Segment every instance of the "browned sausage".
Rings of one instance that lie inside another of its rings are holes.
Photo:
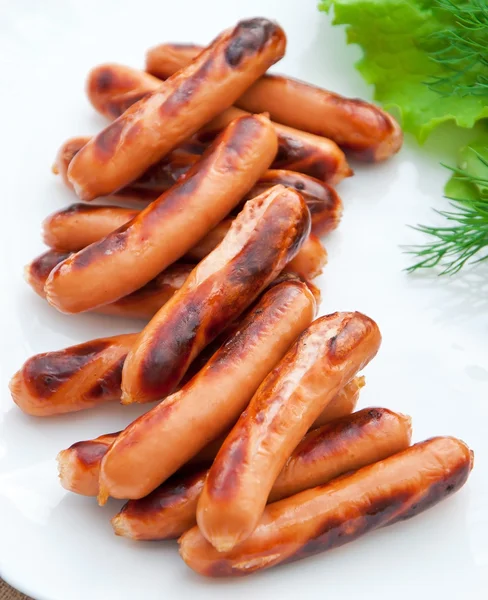
[[[63,252],[76,252],[108,235],[135,217],[139,212],[138,210],[115,206],[93,206],[77,203],[50,215],[42,222],[43,239],[44,243],[55,250]]]
[[[143,98],[149,93],[161,88],[162,80],[137,69],[118,64],[103,64],[94,68],[89,72],[86,83],[86,93],[93,107],[104,116],[112,120],[117,118],[137,101]]]
[[[227,551],[243,541],[252,533],[262,514],[274,482],[289,457],[309,428],[337,392],[347,384],[377,353],[381,339],[379,329],[373,320],[360,313],[335,313],[316,320],[298,339],[282,360],[263,382],[223,444],[210,470],[198,503],[197,522],[205,538],[220,551]]]
[[[463,442],[454,438],[438,437],[417,444],[401,452],[349,475],[275,503],[268,505],[255,530],[249,538],[230,552],[220,553],[207,542],[196,526],[180,538],[180,554],[187,565],[200,574],[213,577],[246,575],[281,563],[294,561],[347,543],[374,529],[410,518],[433,506],[462,487],[466,481],[473,466],[473,454]]]
[[[280,359],[297,336],[313,320],[316,308],[315,301],[306,284],[297,280],[289,280],[272,287],[246,316],[237,330],[188,384],[130,425],[119,437],[102,460],[99,499],[103,502],[108,495],[120,498],[140,498],[148,494],[220,434],[229,428],[249,401],[263,379]]]
[[[343,153],[334,141],[279,124],[273,123],[278,139],[278,151],[272,168],[303,172],[320,180],[335,184],[353,174]],[[97,67],[90,73],[87,83],[88,95],[95,109],[110,118],[117,118],[132,104],[144,97],[143,89],[147,94],[161,85],[161,81],[143,72],[119,65],[109,64]],[[185,142],[184,147],[191,148],[192,152],[201,153],[201,146],[208,142],[234,119],[249,113],[232,106],[203,127],[192,139]],[[131,81],[134,85],[134,89],[130,90]]]
[[[380,161],[389,157],[400,149],[403,139],[401,129],[393,117],[373,104],[357,99],[350,99],[295,79],[273,75],[264,75],[235,102],[238,106],[251,112],[268,112],[273,121],[332,139],[357,159],[369,161]],[[184,44],[164,44],[149,50],[146,59],[146,68],[149,73],[163,79],[182,68],[201,51],[201,47]]]
[[[87,201],[112,193],[138,178],[151,166],[192,135],[207,122],[232,104],[234,100],[270,67],[284,55],[286,44],[285,34],[279,26],[267,19],[256,18],[240,21],[234,28],[224,32],[190,64],[163,83],[161,87],[134,104],[112,123],[90,141],[75,155],[68,169],[68,177],[79,197]]]
[[[76,493],[88,496],[97,496],[99,491],[98,485],[101,460],[120,432],[107,434],[91,440],[81,441],[60,452],[57,457],[61,483],[64,488]],[[336,418],[350,414],[356,405],[360,390],[364,383],[364,377],[357,377],[338,393],[311,427],[316,428],[325,424]],[[193,465],[206,465],[212,462],[226,437],[225,435],[211,442],[189,461]],[[202,360],[201,366],[196,366],[195,373],[205,364],[206,360]],[[206,359],[212,356],[213,352],[209,352]],[[187,479],[185,484],[189,485]]]
[[[120,432],[114,432],[116,433],[106,434],[92,440],[88,440],[75,443],[67,449],[59,452],[57,459],[60,483],[66,489],[75,493],[88,496],[96,496],[98,493],[98,482],[101,459]]]
[[[123,217],[126,213],[128,221],[136,214],[135,210],[123,208],[119,210],[116,206],[104,207],[82,204],[75,204],[68,208],[53,214],[44,221],[44,236],[47,244],[56,249],[78,250],[98,239],[91,235],[87,237],[88,243],[78,242],[78,237],[83,235],[85,228],[92,225],[94,230],[100,233],[99,237],[103,237],[124,223]],[[239,205],[234,210],[235,214],[241,209],[243,202],[278,184],[294,188],[302,194],[311,213],[313,233],[320,236],[336,228],[342,215],[342,202],[336,191],[327,184],[305,175],[284,170],[267,170]],[[195,164],[196,155],[180,155],[164,164],[160,163],[151,169],[137,182],[114,195],[120,200],[132,199],[142,201],[153,200],[174,184],[187,172],[186,168],[181,170],[181,165],[186,163],[189,168]],[[75,235],[71,235],[70,227],[76,227]],[[110,230],[110,217],[113,213],[113,226]],[[80,229],[80,224],[86,221],[86,226]]]
[[[159,399],[172,392],[192,361],[225,327],[239,316],[296,255],[310,231],[310,214],[300,194],[282,186],[276,186],[247,202],[244,208],[236,218],[221,244],[197,265],[183,286],[153,318],[141,333],[139,340],[127,357],[122,378],[122,403],[145,402]]]
[[[311,428],[317,428],[335,419],[343,417],[352,413],[356,407],[359,397],[360,391],[365,384],[365,380],[364,376],[357,376],[338,392],[314,422]]]
[[[324,484],[332,479],[349,471],[353,471],[404,450],[409,446],[411,435],[410,418],[382,408],[368,408],[354,414],[332,422],[307,434],[291,455],[272,487],[268,502],[274,502],[315,486]],[[142,500],[130,500],[112,520],[115,534],[141,540],[167,539],[179,536],[196,524],[196,509],[198,500],[208,471],[200,471],[198,475],[175,476]]]
[[[28,359],[17,373],[12,377],[9,387],[14,401],[24,413],[36,416],[48,416],[86,409],[120,399],[120,389],[122,366],[129,350],[136,341],[138,334],[125,334],[116,336],[94,340],[58,351],[39,354]]]
[[[193,269],[194,264],[174,263],[140,289],[120,299],[113,303],[101,306],[92,311],[97,313],[118,316],[127,318],[150,319],[174,294],[184,283]],[[40,297],[45,298],[44,285],[53,268],[67,258],[70,254],[50,250],[32,261],[25,269],[25,278],[29,284]]]
[[[63,312],[82,312],[114,301],[139,288],[187,252],[233,208],[267,168],[276,150],[276,137],[268,119],[258,115],[240,119],[230,124],[205,155],[189,172],[183,180],[142,211],[131,221],[109,235],[67,259],[52,271],[46,283],[46,295],[49,302]]]
[[[337,227],[342,216],[342,202],[335,189],[329,185],[309,176],[289,170],[276,170],[272,169],[264,173],[249,193],[245,199],[246,200],[277,184],[281,184],[295,189],[301,193],[310,211],[312,220],[312,231],[316,236],[321,236],[331,231]]]
[[[147,203],[153,201],[175,184],[193,166],[203,152],[202,148],[207,149],[202,145],[198,146],[194,141],[191,145],[187,144],[173,152],[151,167],[139,178],[128,186],[114,192],[111,196],[120,200],[127,200]],[[69,188],[73,189],[67,177],[67,172],[71,161],[76,154],[91,138],[86,136],[71,138],[63,143],[58,152],[52,169],[53,173],[61,175],[62,180]],[[200,149],[199,154],[193,153],[184,149],[189,146],[193,150]]]

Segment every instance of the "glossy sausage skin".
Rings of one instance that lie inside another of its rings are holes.
[[[411,434],[410,419],[383,408],[367,408],[308,433],[293,452],[274,483],[267,502],[274,502],[315,486],[324,484],[336,477],[383,459],[407,448],[410,443]],[[116,534],[140,540],[166,539],[179,536],[196,524],[196,509],[199,496],[202,490],[207,472],[202,470],[197,476],[191,475],[168,481],[145,498],[128,502],[112,521]]]
[[[278,151],[273,164],[273,168],[303,172],[320,180],[335,184],[339,183],[343,178],[353,174],[341,149],[331,140],[282,125],[277,123],[273,123],[278,139]],[[148,94],[160,85],[161,81],[143,72],[120,65],[109,64],[96,67],[90,74],[87,84],[88,95],[95,109],[105,116],[112,119],[119,117],[131,105],[142,98],[144,88]],[[184,146],[196,148],[198,154],[198,145],[207,143],[233,120],[249,113],[232,106],[201,128]],[[129,86],[130,81],[134,81],[134,89],[130,91]]]
[[[208,444],[231,426],[245,407],[263,379],[285,353],[294,340],[314,318],[316,308],[315,299],[304,282],[296,280],[284,282],[270,288],[244,319],[236,331],[199,372],[179,392],[175,393],[127,427],[102,460],[100,479],[100,495],[103,502],[107,494],[120,498],[138,499],[147,495]]]
[[[257,18],[241,21],[232,29],[224,32],[190,64],[161,84],[159,88],[134,104],[90,141],[75,155],[68,169],[68,177],[79,197],[86,201],[110,194],[140,177],[148,168],[190,137],[210,119],[232,104],[243,91],[284,55],[286,44],[285,34],[279,26],[269,20]]]
[[[377,353],[381,340],[379,329],[374,321],[360,312],[348,313],[336,313],[317,319],[298,339],[282,360],[265,379],[223,444],[211,468],[198,503],[197,522],[205,538],[220,551],[227,551],[243,541],[252,533],[262,514],[273,484],[291,454],[312,424],[332,399]]]
[[[352,413],[356,407],[357,403],[359,399],[360,391],[365,385],[365,380],[364,376],[357,376],[338,392],[314,422],[311,428],[317,428],[331,421],[348,415]]]
[[[278,151],[272,165],[273,169],[285,169],[303,173],[322,181],[334,185],[353,174],[344,153],[335,142],[327,138],[312,134],[277,123],[272,123],[278,138]],[[233,119],[250,113],[235,107],[231,107],[200,129],[195,135],[193,139],[203,143],[210,141]]]
[[[89,72],[86,83],[86,92],[90,102],[99,113],[111,120],[116,119],[133,104],[162,86],[162,80],[145,72],[122,65],[110,63],[97,66]]]
[[[174,263],[141,288],[130,294],[110,304],[100,306],[92,311],[94,313],[149,320],[182,286],[194,268],[194,264]],[[25,269],[25,277],[28,283],[40,297],[45,298],[44,288],[46,280],[53,268],[67,258],[71,254],[50,250],[33,260]]]
[[[121,393],[120,388],[123,363],[129,350],[136,341],[138,334],[125,334],[116,336],[94,340],[58,351],[39,354],[28,359],[21,368],[12,378],[9,385],[13,400],[25,414],[43,417],[82,410],[119,400]]]
[[[65,252],[76,252],[108,235],[135,217],[139,211],[119,206],[94,206],[78,203],[49,215],[42,223],[43,240],[46,245],[58,251]]]
[[[277,184],[281,184],[296,189],[303,197],[310,211],[312,220],[312,232],[319,237],[335,229],[341,220],[343,207],[341,199],[333,187],[314,178],[291,170],[272,169],[265,172],[245,198],[246,200]]]
[[[45,242],[53,248],[76,251],[98,239],[91,235],[87,239],[88,243],[82,244],[80,238],[88,226],[93,225],[94,231],[105,232],[98,237],[103,237],[124,223],[123,215],[128,214],[127,221],[137,214],[135,210],[113,206],[92,206],[78,203],[62,211],[55,213],[43,222]],[[342,202],[336,191],[327,184],[305,175],[285,170],[267,170],[234,210],[234,214],[241,210],[243,202],[278,184],[293,188],[301,193],[310,211],[312,219],[312,232],[316,235],[321,236],[338,227],[342,214]],[[146,173],[138,182],[114,195],[120,200],[132,199],[142,201],[153,200],[179,180],[195,162],[197,156],[181,154],[165,164],[161,163]],[[109,217],[113,215],[113,226],[110,230]],[[67,230],[71,227],[77,228],[73,235]],[[181,171],[181,165],[186,163],[189,166]],[[86,221],[86,225],[80,229],[78,227]]]
[[[273,75],[265,75],[249,88],[244,93],[236,102],[237,106],[251,112],[268,112],[272,120],[294,128],[332,139],[358,160],[373,161],[381,161],[396,153],[402,145],[403,137],[401,130],[395,119],[375,105],[358,99],[347,98],[295,79]],[[148,72],[157,77],[164,78],[177,71],[201,51],[201,47],[196,46],[172,44],[164,44],[149,51],[146,58],[146,67]]]
[[[59,452],[57,458],[59,477],[62,487],[70,491],[81,495],[90,496],[96,496],[98,492],[98,482],[100,466],[100,462],[110,446],[121,432],[109,433],[94,439],[78,442],[66,449]]]
[[[255,530],[247,540],[228,553],[218,553],[204,538],[196,526],[180,538],[180,554],[188,566],[202,575],[213,577],[240,576],[299,559],[340,546],[356,539],[368,532],[415,516],[456,492],[465,484],[473,465],[473,454],[462,441],[448,437],[438,437],[417,444],[401,452],[372,465],[364,467],[351,475],[339,478],[325,485],[308,490],[267,506]]]
[[[160,161],[151,167],[139,178],[127,186],[114,192],[111,197],[121,200],[147,203],[153,201],[175,184],[184,175],[188,172],[208,146],[193,141],[172,152]],[[69,188],[73,189],[71,182],[67,179],[67,172],[72,159],[76,154],[91,138],[85,136],[71,138],[62,144],[57,154],[52,170],[54,174],[59,174],[64,182]],[[196,154],[189,150],[198,151]]]
[[[154,317],[141,333],[139,340],[127,357],[122,380],[122,403],[145,402],[160,399],[173,391],[190,364],[203,348],[215,339],[220,332],[241,314],[296,255],[310,232],[310,215],[301,195],[280,185],[247,202],[220,245],[196,266],[184,285]]]
[[[67,449],[62,451],[58,454],[58,460],[61,482],[63,486],[70,491],[87,496],[97,496],[99,491],[99,476],[101,460],[120,432],[103,435],[95,439],[77,442]],[[364,383],[364,377],[357,377],[338,393],[314,423],[311,429],[315,429],[339,417],[344,417],[352,412],[357,402],[360,390]],[[212,462],[226,437],[227,433],[213,441],[209,443],[187,463],[193,465],[207,465]],[[213,352],[209,352],[201,363],[195,369],[195,373],[203,367]]]
[[[142,211],[133,219],[104,238],[71,256],[52,271],[46,283],[46,295],[49,302],[63,312],[74,313],[89,310],[101,305],[110,303],[138,289],[183,255],[226,216],[268,167],[276,150],[276,137],[268,119],[262,116],[253,116],[234,121],[215,142],[206,154],[189,172],[184,180],[173,187]]]

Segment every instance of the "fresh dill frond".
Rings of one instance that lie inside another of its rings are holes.
[[[484,0],[435,0],[434,6],[446,20],[451,23],[444,28],[431,34],[426,42],[432,41],[439,48],[430,52],[431,59],[448,74],[434,77],[426,83],[430,89],[444,96],[456,95],[461,97],[470,95],[475,96],[483,96],[488,94],[488,2]]]
[[[406,269],[411,272],[426,268],[441,267],[440,275],[451,275],[457,273],[467,264],[478,263],[488,259],[488,199],[484,199],[478,194],[471,198],[449,198],[452,211],[434,211],[453,224],[441,227],[418,225],[414,229],[430,236],[432,240],[425,244],[411,247],[407,252],[417,257],[417,262]],[[448,167],[453,173],[454,178],[469,185],[485,188],[488,184],[488,179],[474,175],[464,169]],[[479,153],[475,152],[477,159],[488,168],[488,162]]]

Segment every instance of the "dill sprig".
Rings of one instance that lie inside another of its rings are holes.
[[[488,3],[484,0],[436,0],[435,7],[439,10],[441,15],[450,21],[450,25],[430,35],[427,41],[431,40],[441,45],[440,49],[430,52],[430,58],[449,74],[442,76],[433,77],[427,84],[430,89],[444,96],[457,95],[462,97],[470,95],[479,96],[488,94]]]
[[[440,275],[451,275],[456,273],[469,263],[474,264],[488,259],[488,250],[479,256],[483,249],[488,248],[488,201],[477,194],[475,198],[458,198],[448,197],[453,211],[434,211],[453,224],[441,227],[418,225],[414,229],[430,236],[432,240],[426,244],[411,247],[408,253],[415,255],[418,261],[406,270],[411,272],[426,268],[441,266]],[[455,178],[473,186],[488,186],[488,179],[473,175],[464,169],[450,167],[443,165],[453,172]],[[478,159],[488,168],[488,162],[477,152],[473,151]]]

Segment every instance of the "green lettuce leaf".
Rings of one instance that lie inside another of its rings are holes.
[[[451,121],[461,127],[470,128],[480,119],[488,116],[488,93],[473,95],[440,94],[426,84],[437,78],[446,78],[453,74],[445,66],[432,58],[436,51],[442,50],[442,34],[453,15],[437,8],[438,3],[434,0],[324,0],[319,5],[320,10],[327,12],[334,7],[334,24],[346,26],[347,42],[360,45],[364,54],[356,66],[367,82],[375,86],[375,99],[388,109],[399,112],[404,130],[413,133],[420,142],[424,141],[432,130],[441,123]]]

